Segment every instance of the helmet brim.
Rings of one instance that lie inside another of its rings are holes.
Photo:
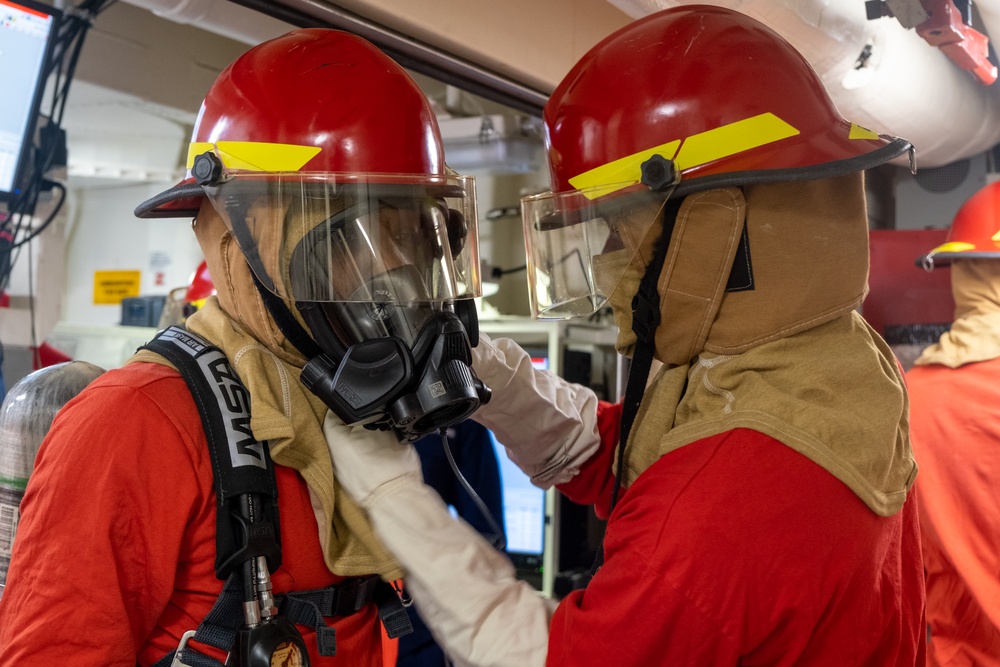
[[[134,216],[143,219],[196,217],[205,195],[203,186],[188,179],[144,201],[134,209]],[[443,185],[433,192],[442,197],[460,197],[465,195],[464,190],[457,186]]]
[[[752,167],[744,169],[737,166],[734,170],[721,173],[712,173],[711,165],[685,174],[671,195],[677,197],[705,190],[726,187],[740,187],[746,185],[815,180],[833,178],[873,168],[913,151],[913,146],[905,139],[883,135],[871,140],[850,140],[844,138],[845,132],[831,132],[824,138],[831,145],[826,156],[813,150],[813,154],[804,153],[801,158],[790,160],[788,167],[767,169]],[[780,150],[779,144],[756,150],[760,152]],[[808,144],[803,143],[799,150],[809,149]],[[754,157],[749,150],[746,157]],[[844,129],[850,125],[844,121]]]
[[[148,199],[137,206],[134,211],[135,216],[142,219],[196,217],[205,194],[202,186],[190,180],[186,180],[153,197]]]
[[[994,251],[985,251],[971,250],[973,251],[955,252],[931,252],[920,256],[915,259],[915,265],[926,270],[933,270],[939,268],[948,268],[955,260],[976,260],[980,259],[993,260],[1000,260],[1000,252]]]

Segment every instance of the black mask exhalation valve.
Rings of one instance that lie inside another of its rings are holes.
[[[490,399],[491,391],[472,372],[469,340],[462,322],[454,313],[446,310],[436,314],[423,326],[414,343],[412,352],[398,337],[388,336],[355,343],[348,348],[339,362],[326,353],[306,363],[301,376],[303,384],[321,399],[347,424],[369,420],[368,427],[385,430],[394,430],[400,439],[410,441],[463,420]],[[321,315],[320,307],[300,310],[308,323]]]
[[[492,392],[472,372],[468,338],[462,324],[454,314],[436,316],[427,324],[416,341],[418,351],[426,338],[432,341],[421,366],[421,371],[411,391],[405,392],[387,405],[387,412],[395,428],[417,437],[459,422],[471,415],[480,405],[489,401]]]

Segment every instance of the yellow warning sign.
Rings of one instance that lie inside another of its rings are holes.
[[[94,305],[119,305],[124,298],[138,296],[140,291],[141,271],[137,270],[121,270],[117,271],[94,271],[94,291],[93,301]]]

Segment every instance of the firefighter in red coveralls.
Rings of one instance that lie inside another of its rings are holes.
[[[910,450],[904,380],[889,348],[855,311],[867,291],[868,250],[863,170],[909,152],[907,141],[878,134],[842,119],[804,59],[770,29],[730,9],[688,5],[653,14],[612,34],[588,52],[557,87],[544,111],[553,192],[522,201],[534,311],[541,317],[584,316],[607,303],[615,310],[619,351],[632,357],[630,386],[622,407],[599,402],[592,391],[531,368],[529,356],[508,340],[484,341],[474,350],[476,371],[494,390],[493,400],[475,413],[540,487],[556,486],[573,500],[594,503],[599,514],[609,513],[602,565],[586,589],[572,592],[556,606],[516,580],[510,564],[449,515],[435,494],[420,483],[417,456],[388,437],[330,421],[325,428],[338,477],[366,510],[377,533],[403,563],[417,607],[456,664],[509,666],[914,666],[925,661],[924,599],[917,508],[909,492],[917,472]],[[652,356],[664,365],[643,392]]]
[[[921,468],[918,488],[927,592],[927,616],[931,631],[929,663],[949,667],[1000,667],[1000,457],[1000,389],[996,380],[1000,371],[1000,248],[996,240],[1000,231],[1000,181],[982,188],[962,205],[954,219],[946,242],[920,259],[927,270],[950,266],[951,285],[956,307],[953,326],[937,343],[926,348],[906,376],[911,398],[911,428],[914,450]]]
[[[454,335],[447,349],[471,361],[469,343],[453,311],[400,303],[399,294],[422,290],[423,303],[452,302],[466,295],[456,285],[468,265],[477,266],[473,183],[446,168],[439,129],[429,101],[402,68],[368,42],[338,30],[298,30],[251,48],[221,74],[205,97],[190,144],[187,179],[138,207],[139,217],[191,217],[217,293],[186,320],[186,329],[219,347],[250,395],[250,427],[256,440],[268,443],[277,481],[282,561],[269,573],[279,615],[297,625],[312,665],[382,666],[381,612],[400,599],[387,583],[403,574],[397,562],[379,543],[365,517],[335,480],[322,428],[329,408],[299,381],[308,360],[336,358],[363,341],[382,340],[391,324],[394,349],[408,359],[407,372],[424,371],[425,360],[411,350],[415,340],[428,349],[423,333],[443,318]],[[60,412],[40,452],[22,504],[22,518],[0,610],[0,664],[81,666],[222,665],[244,620],[244,598],[225,593],[217,574],[218,536],[225,521],[199,408],[182,376],[160,356],[144,349],[123,368],[106,373]],[[378,302],[361,293],[380,278]],[[239,453],[246,440],[232,439],[222,451]],[[463,419],[462,410],[449,410],[448,417]],[[480,403],[465,400],[468,413]]]

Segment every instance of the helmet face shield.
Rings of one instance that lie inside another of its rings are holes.
[[[279,173],[242,173],[225,176],[221,183],[205,187],[205,193],[234,236],[260,282],[277,296],[296,302],[344,303],[355,302],[406,305],[448,302],[481,295],[474,187],[473,178],[375,174]]]
[[[637,257],[644,241],[659,218],[662,205],[669,196],[669,192],[642,191],[603,201],[597,195],[608,193],[608,185],[590,190],[577,190],[561,193],[546,193],[523,198],[521,204],[526,243],[529,291],[533,317],[540,319],[568,319],[589,316],[604,307],[612,296],[627,268]]]

